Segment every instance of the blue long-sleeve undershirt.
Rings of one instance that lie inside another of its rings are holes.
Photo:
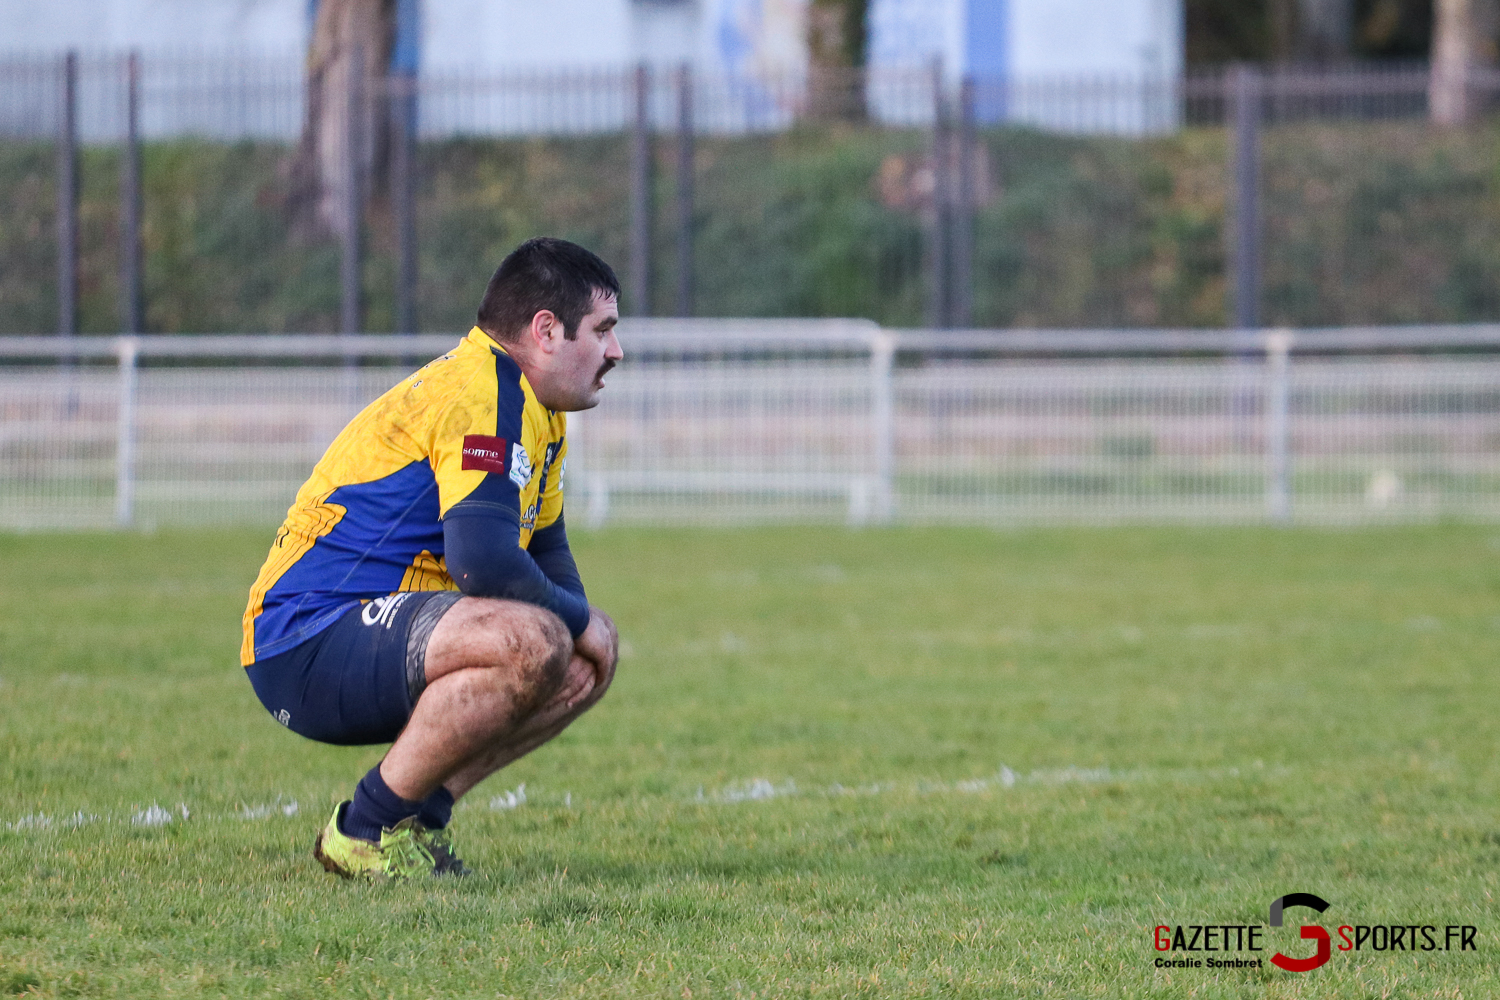
[[[519,512],[492,501],[479,503],[460,502],[445,515],[443,523],[446,568],[465,596],[513,599],[538,605],[558,614],[575,638],[586,629],[590,615],[586,595],[567,541],[563,519],[533,534],[528,551],[519,546]]]

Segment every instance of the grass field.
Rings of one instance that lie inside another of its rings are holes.
[[[477,878],[395,886],[348,885],[324,874],[309,855],[315,829],[381,751],[310,745],[276,725],[257,704],[235,661],[240,609],[270,532],[0,536],[0,996],[497,997],[1479,997],[1500,995],[1500,721],[1500,605],[1500,528],[1442,526],[1352,532],[1129,529],[999,533],[973,530],[610,532],[575,539],[592,598],[616,614],[626,645],[611,696],[559,740],[483,785],[457,812],[455,830]],[[1311,954],[1296,925],[1434,924],[1478,926],[1477,952],[1338,952],[1318,971],[1154,969],[1154,925],[1265,924],[1271,900],[1300,890],[1332,902],[1326,914],[1292,909],[1258,956]]]

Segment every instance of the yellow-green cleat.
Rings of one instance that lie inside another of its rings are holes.
[[[419,838],[434,860],[434,875],[469,876],[472,872],[455,852],[451,835],[447,829],[429,830],[422,826],[422,833]]]
[[[346,878],[365,878],[378,881],[407,879],[437,874],[437,862],[425,842],[430,835],[414,816],[402,821],[394,827],[383,830],[379,844],[349,836],[339,829],[339,819],[351,802],[345,801],[336,806],[332,817],[318,836],[313,854],[326,870]]]

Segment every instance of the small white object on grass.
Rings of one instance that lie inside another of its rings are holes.
[[[131,820],[134,825],[150,827],[157,827],[167,825],[173,821],[172,814],[155,803],[143,811],[136,812]]]
[[[507,791],[490,799],[489,805],[491,809],[499,811],[513,809],[526,803],[525,783],[521,783],[514,791]]]

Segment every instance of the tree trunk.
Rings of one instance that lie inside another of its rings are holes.
[[[865,23],[869,0],[812,0],[808,7],[809,97],[809,116],[822,119],[862,119],[866,114],[862,76],[859,71],[865,64]]]
[[[1468,121],[1476,110],[1473,80],[1476,70],[1496,64],[1496,33],[1500,23],[1500,0],[1435,0],[1429,92],[1430,117],[1436,124],[1455,125]]]
[[[1346,61],[1352,53],[1354,10],[1353,0],[1299,0],[1298,9],[1297,55],[1299,59],[1322,63]]]
[[[1325,63],[1342,61],[1348,58],[1352,50],[1353,0],[1270,0],[1267,10],[1271,61],[1282,63]]]
[[[396,0],[319,0],[307,60],[306,110],[302,135],[292,169],[292,208],[297,228],[307,235],[345,233],[350,206],[360,205],[369,185],[383,183],[389,147],[388,115],[384,114],[383,83],[396,34]]]
[[[1270,44],[1270,61],[1277,63],[1287,63],[1292,61],[1296,56],[1299,21],[1298,0],[1269,0],[1267,7],[1268,32]]]

